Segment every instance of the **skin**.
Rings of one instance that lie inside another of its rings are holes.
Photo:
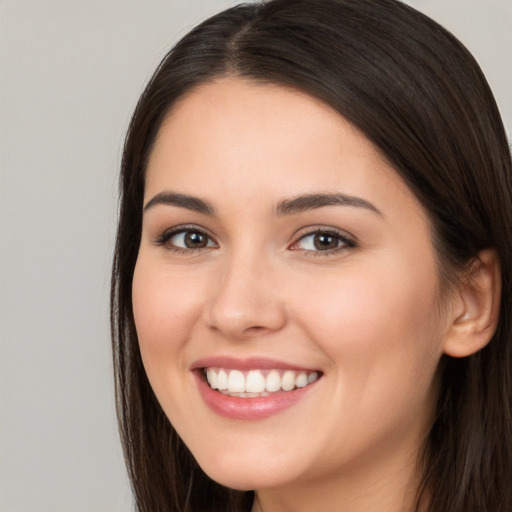
[[[427,215],[406,185],[375,148],[362,134],[324,103],[304,93],[280,86],[259,84],[236,78],[225,78],[197,87],[175,106],[161,128],[146,172],[145,205],[158,194],[170,191],[200,198],[215,209],[214,216],[181,206],[157,203],[144,210],[142,238],[133,281],[133,307],[142,356],[149,380],[164,411],[205,472],[220,483],[235,489],[256,489],[255,511],[392,512],[410,510],[416,493],[418,453],[432,420],[437,391],[435,372],[460,304],[440,293],[437,264]],[[211,356],[264,357],[323,372],[321,379],[294,406],[267,418],[254,421],[225,418],[213,412],[201,398],[191,366],[198,359]],[[364,200],[373,207],[332,205],[276,216],[276,207],[281,201],[312,193],[341,193]],[[166,230],[181,226],[206,232],[208,245],[201,249],[183,247],[183,238],[177,235],[162,244],[157,241]],[[318,228],[337,232],[355,243],[339,243],[333,252],[315,248],[311,231]]]

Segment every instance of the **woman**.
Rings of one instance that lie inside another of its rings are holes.
[[[139,511],[393,511],[508,512],[512,511],[511,327],[512,209],[510,152],[496,105],[478,65],[457,40],[431,20],[396,0],[275,0],[228,9],[191,31],[165,58],[142,95],[131,122],[122,161],[120,218],[113,273],[112,318],[119,420],[126,458]]]

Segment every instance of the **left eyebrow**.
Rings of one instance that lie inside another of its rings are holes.
[[[297,214],[316,209],[329,206],[346,206],[350,207],[363,208],[379,215],[384,218],[384,215],[371,203],[361,198],[339,193],[321,193],[317,194],[311,194],[298,196],[294,198],[280,201],[275,208],[275,212],[277,216]]]

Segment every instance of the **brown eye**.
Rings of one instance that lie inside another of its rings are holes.
[[[161,245],[166,247],[169,249],[179,251],[191,251],[217,247],[217,245],[208,234],[196,229],[179,229],[164,233],[164,234],[156,240],[157,245]]]
[[[208,246],[208,237],[199,232],[189,231],[184,233],[184,244],[186,248],[192,249],[203,248]]]
[[[340,233],[328,230],[318,230],[304,235],[290,248],[293,250],[299,250],[308,251],[314,253],[320,253],[322,252],[327,254],[339,251],[348,248],[352,248],[356,245],[354,241]]]
[[[331,234],[323,233],[317,233],[314,237],[313,242],[315,249],[320,250],[318,251],[335,249],[339,246],[340,242],[339,236],[335,236]]]

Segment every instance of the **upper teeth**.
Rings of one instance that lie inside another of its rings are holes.
[[[296,388],[304,387],[318,379],[318,373],[313,371],[295,371],[291,370],[281,371],[275,369],[263,371],[264,370],[252,370],[244,372],[234,369],[208,368],[206,371],[206,378],[211,388],[228,393],[244,393],[239,396],[249,396],[245,393],[267,395],[265,394],[282,390],[286,391],[290,391]]]

